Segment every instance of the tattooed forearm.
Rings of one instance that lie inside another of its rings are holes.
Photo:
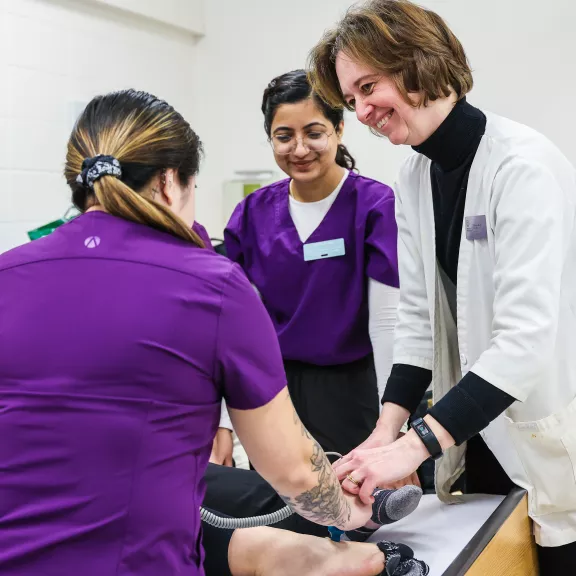
[[[312,471],[318,475],[318,481],[317,485],[297,496],[291,497],[282,496],[283,500],[298,514],[316,523],[323,525],[345,526],[350,519],[351,512],[349,503],[345,500],[338,480],[328,460],[319,444],[314,440],[313,452],[310,460],[312,467]]]
[[[310,462],[313,474],[316,478],[316,483],[314,487],[296,496],[280,496],[296,513],[314,522],[323,525],[332,525],[344,528],[350,520],[351,514],[350,505],[344,496],[338,480],[328,460],[321,447],[308,431],[294,408],[293,416],[295,425],[300,426],[302,435],[310,442],[311,451]],[[289,393],[286,399],[290,399]]]

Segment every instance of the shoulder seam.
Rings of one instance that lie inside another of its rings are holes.
[[[139,265],[163,269],[182,274],[188,276],[204,280],[208,283],[215,286],[216,284],[208,279],[202,278],[195,271],[188,271],[164,265],[136,260],[128,260],[124,259],[107,257],[105,258],[100,257],[96,258],[80,257],[71,257],[51,258],[31,260],[5,267],[0,267],[0,273],[16,269],[17,268],[32,264],[36,264],[44,262],[52,262],[70,260],[96,260],[103,261],[126,262]],[[232,264],[231,261],[225,276],[228,277],[232,268]],[[215,253],[214,256],[219,257]]]

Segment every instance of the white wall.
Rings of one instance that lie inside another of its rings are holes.
[[[317,41],[324,29],[332,25],[350,4],[352,0],[207,0],[205,7],[205,37],[198,45],[197,117],[195,127],[206,144],[207,157],[199,180],[198,215],[212,234],[220,234],[223,226],[221,199],[222,182],[239,169],[275,168],[262,126],[260,107],[262,91],[275,75],[303,66],[310,47]],[[576,43],[573,27],[575,13],[574,2],[566,0],[550,0],[544,4],[530,0],[420,0],[422,4],[435,10],[446,19],[464,44],[475,72],[476,87],[468,99],[471,103],[530,125],[547,135],[576,163],[575,120],[572,101],[576,90],[573,59],[576,54]],[[347,123],[345,141],[356,158],[362,174],[392,183],[401,160],[407,152],[371,135],[353,117]]]
[[[276,169],[263,129],[260,108],[262,91],[273,76],[304,65],[307,53],[326,27],[333,25],[352,0],[204,0],[182,0],[0,0],[0,251],[27,240],[26,231],[60,216],[69,205],[69,192],[61,175],[67,137],[79,107],[96,94],[129,86],[149,90],[169,101],[188,118],[204,141],[207,155],[198,181],[197,214],[213,236],[220,236],[225,223],[222,212],[222,184],[238,169]],[[464,43],[475,71],[476,87],[470,97],[472,103],[534,126],[553,139],[576,164],[576,147],[573,136],[575,123],[571,102],[576,91],[572,60],[576,47],[572,26],[575,4],[566,0],[549,0],[544,7],[533,0],[421,0],[444,16]],[[361,173],[391,183],[406,152],[370,135],[352,116],[347,121],[345,141],[357,159]],[[206,36],[198,42],[190,30],[205,30]]]
[[[113,0],[82,0],[100,3],[152,19],[161,22],[175,26],[196,34],[202,34],[204,29],[203,22],[203,6],[201,0]]]
[[[178,2],[184,7],[180,14],[186,16],[184,29],[84,0],[0,0],[0,252],[27,240],[26,231],[60,217],[70,204],[70,194],[62,175],[67,140],[73,123],[81,108],[96,94],[129,87],[150,91],[167,100],[188,118],[193,117],[194,107],[190,96],[196,88],[194,66],[196,37],[191,32],[193,14],[200,14],[201,0],[163,0],[162,4],[175,7]],[[141,3],[145,16],[151,16],[144,9],[149,4],[160,4],[156,0]]]

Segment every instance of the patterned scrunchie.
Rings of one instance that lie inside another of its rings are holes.
[[[96,181],[107,174],[121,179],[122,171],[119,161],[112,156],[102,155],[98,155],[92,158],[85,159],[82,165],[82,171],[77,177],[76,182],[86,187],[93,188]]]

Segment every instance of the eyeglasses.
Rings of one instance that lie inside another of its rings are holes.
[[[308,132],[304,137],[298,137],[288,134],[278,134],[273,136],[269,141],[275,153],[279,155],[287,155],[293,152],[297,147],[299,141],[303,147],[309,151],[318,152],[322,152],[327,148],[329,139],[334,132],[329,133],[321,131]]]

